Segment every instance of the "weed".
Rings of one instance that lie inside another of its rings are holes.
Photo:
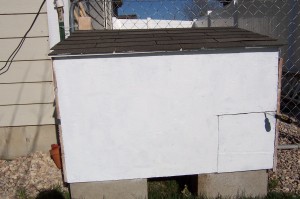
[[[274,179],[270,179],[268,182],[268,189],[269,191],[273,191],[278,185],[279,184],[279,180],[276,178]]]
[[[22,187],[18,187],[16,191],[15,197],[18,199],[32,199],[27,192],[26,188]]]

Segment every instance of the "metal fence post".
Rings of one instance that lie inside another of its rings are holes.
[[[236,27],[238,27],[238,20],[239,16],[238,7],[238,0],[234,0],[233,4],[234,2],[234,9],[233,18],[234,22],[233,26]]]

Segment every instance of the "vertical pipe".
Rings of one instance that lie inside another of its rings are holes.
[[[211,15],[209,15],[213,12],[210,10],[208,10],[207,13],[207,17],[208,27],[211,27]]]
[[[107,29],[107,4],[106,0],[104,0],[104,29]]]
[[[68,37],[70,35],[69,20],[69,10],[70,0],[63,0],[64,4],[64,9],[65,7],[64,12],[64,17],[65,33],[66,37]]]
[[[47,13],[48,21],[49,39],[49,45],[50,49],[59,42],[60,38],[59,31],[59,26],[58,22],[57,13],[55,10],[54,3],[53,5],[53,0],[47,0]]]
[[[74,32],[75,28],[74,23],[74,14],[75,4],[78,3],[79,0],[73,0],[75,1],[71,2],[71,4],[69,12],[70,12],[69,15],[69,19],[70,33]]]
[[[233,16],[234,20],[233,18],[234,22],[233,26],[235,27],[238,27],[238,19],[239,15],[238,10],[238,0],[234,0],[234,11]]]
[[[64,11],[63,7],[57,7],[58,19],[59,25],[60,41],[62,41],[65,39],[65,35],[64,20]]]
[[[55,0],[54,3],[55,1],[55,6],[57,11],[59,27],[60,39],[60,41],[63,41],[65,39],[65,35],[64,18],[64,4],[63,0]]]

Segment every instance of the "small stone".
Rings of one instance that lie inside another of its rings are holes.
[[[0,160],[0,173],[5,175],[0,175],[0,198],[10,199],[14,199],[17,190],[23,188],[26,190],[30,197],[34,198],[38,193],[38,189],[49,189],[55,186],[60,185],[63,189],[67,191],[67,189],[63,187],[63,181],[62,177],[61,170],[57,169],[54,163],[48,154],[39,152],[36,152],[25,157],[21,157],[11,161]]]
[[[289,192],[300,193],[300,184],[299,186],[300,180],[300,149],[295,149],[293,150],[278,150],[277,157],[277,170],[275,173],[269,172],[269,180],[273,179],[278,179],[278,185],[275,189],[275,191],[280,191]],[[279,135],[279,144],[300,144],[300,128],[294,125],[280,122],[279,127],[280,134]]]

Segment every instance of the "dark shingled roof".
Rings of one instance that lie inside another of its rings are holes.
[[[170,52],[209,49],[239,48],[252,47],[276,47],[284,45],[276,39],[241,29],[232,27],[213,27],[211,28],[167,29],[126,30],[111,30],[75,31],[70,37],[54,46],[51,50],[55,50],[49,54],[50,56],[77,55],[105,54],[120,53],[149,52],[159,52],[166,51]]]

